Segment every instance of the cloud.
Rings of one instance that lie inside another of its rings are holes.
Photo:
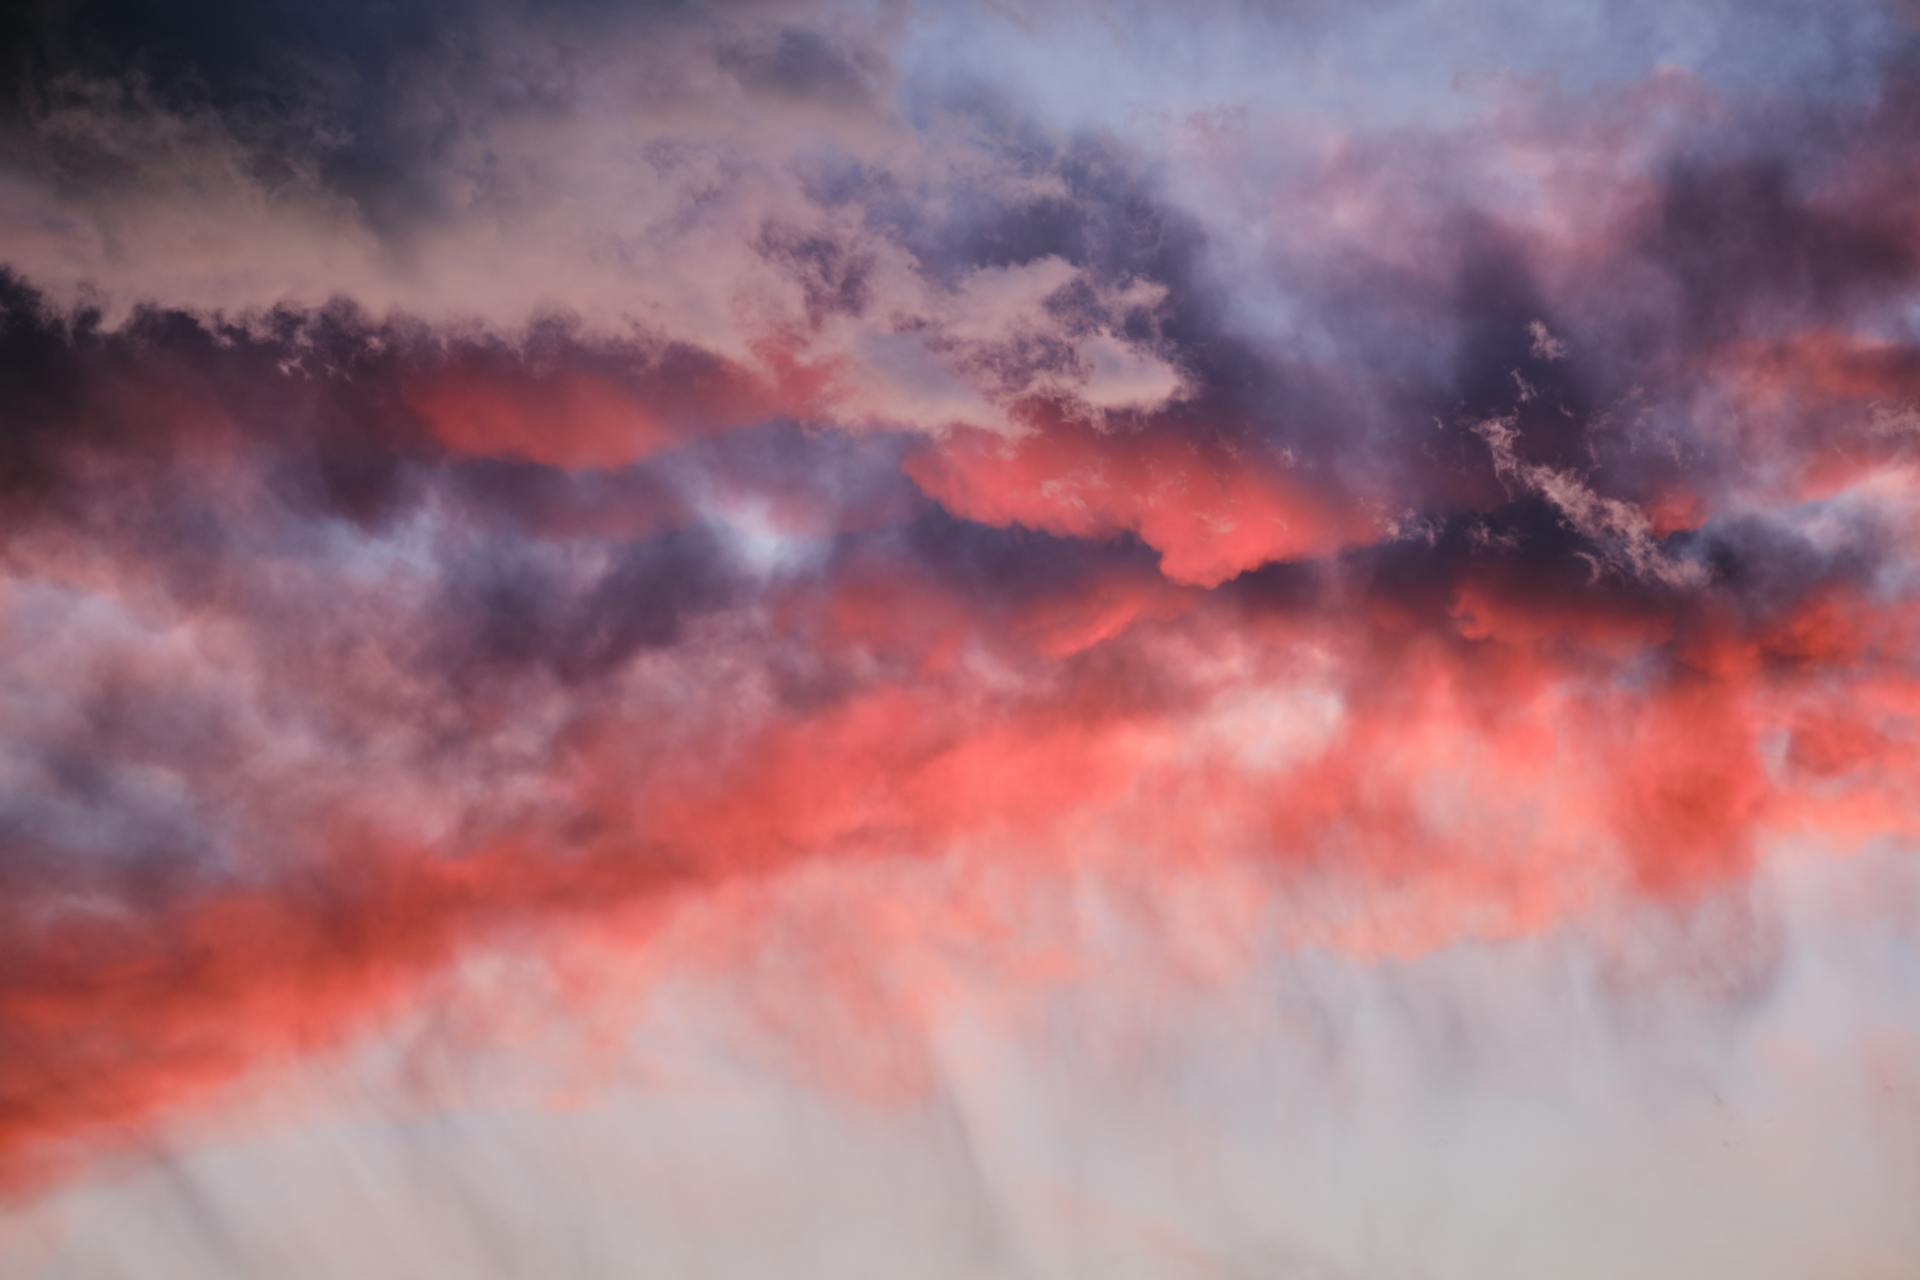
[[[1584,538],[1599,548],[1600,562],[1680,589],[1704,583],[1707,571],[1697,563],[1670,558],[1658,544],[1653,524],[1647,514],[1629,503],[1597,494],[1572,473],[1520,461],[1516,451],[1517,431],[1511,420],[1495,418],[1476,423],[1474,431],[1488,443],[1497,476],[1517,481],[1541,496]],[[1522,400],[1531,399],[1523,385]]]
[[[31,23],[19,98],[0,121],[0,720],[0,1177],[24,1193],[148,1141],[240,1085],[404,1024],[461,966],[533,938],[559,952],[610,929],[655,982],[735,979],[770,1075],[902,1116],[942,1098],[955,1131],[976,1123],[948,1085],[944,1041],[1000,1010],[937,957],[961,954],[1026,1001],[1120,1005],[1100,1034],[1161,1044],[1160,1013],[1291,967],[1337,966],[1394,1030],[1367,1069],[1451,1073],[1501,1122],[1531,1042],[1448,986],[1452,954],[1519,956],[1545,974],[1571,938],[1606,955],[1573,997],[1606,1003],[1623,1042],[1698,1012],[1714,1035],[1673,1050],[1700,1079],[1798,962],[1792,940],[1740,906],[1780,851],[1874,856],[1911,842],[1920,770],[1914,565],[1913,80],[1880,15],[1849,4],[1786,31],[1772,6],[1742,40],[1695,40],[1728,12],[1705,3],[1609,31],[1557,10],[1462,25],[1449,5],[1352,16],[1309,5],[1180,26],[1049,6],[1019,23],[894,6],[347,8],[333,21],[282,5],[156,24],[117,4]],[[1170,1224],[1117,1184],[1041,1223],[988,1172],[971,1174],[984,1262],[1079,1265],[1075,1229],[1197,1266],[1379,1271],[1351,1235],[1281,1248],[1181,1200]],[[1286,1007],[1327,1065],[1298,1097],[1339,1093],[1343,1002],[1306,976]],[[1217,1026],[1157,1058],[1204,1081],[1231,1037]],[[1164,1006],[1097,973],[1129,948],[1163,949],[1138,974]],[[1046,1035],[982,1047],[1045,1076]],[[1792,69],[1854,72],[1839,87],[1765,79]],[[820,895],[796,917],[751,908],[788,892]],[[1013,1166],[1071,1184],[1056,1151]],[[1445,1132],[1443,1102],[1422,1097],[1418,1132]],[[1127,1115],[1124,1079],[1089,1106]]]

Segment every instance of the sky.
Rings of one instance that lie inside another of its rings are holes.
[[[1904,0],[686,2],[27,0],[0,16],[0,1278],[572,1278],[1906,1278],[1920,1272],[1920,265],[1920,10]]]

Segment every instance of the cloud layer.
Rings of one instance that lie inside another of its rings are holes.
[[[886,5],[601,6],[208,7],[157,23],[141,5],[89,4],[8,19],[14,94],[0,122],[0,1008],[0,1181],[25,1200],[156,1141],[248,1080],[391,1034],[463,966],[617,928],[655,985],[718,972],[793,1087],[909,1113],[942,1093],[925,1054],[845,1050],[954,1035],[992,1002],[926,956],[970,953],[1021,1001],[1122,1000],[1088,975],[1135,943],[1221,1001],[1311,956],[1363,976],[1488,955],[1490,1026],[1565,948],[1600,947],[1635,989],[1680,990],[1731,965],[1700,1006],[1734,1010],[1811,957],[1713,924],[1799,859],[1896,858],[1920,814],[1920,625],[1914,571],[1920,408],[1920,92],[1911,12],[1868,4],[1488,9],[1210,6],[1190,24],[1053,3],[1022,13]],[[817,878],[839,915],[781,953],[808,981],[781,987],[768,924],[732,904]],[[1116,934],[1053,928],[1048,903],[1077,892],[1159,904]],[[1349,1239],[1316,1245],[1300,1274],[1405,1273]],[[1875,1051],[1912,1124],[1910,1027]],[[939,872],[948,900],[889,910],[876,886]],[[1490,1107],[1504,1090],[1494,1053],[1458,1068]],[[1000,1052],[1032,1083],[1033,1031],[1004,1027]],[[1593,1033],[1633,1060],[1648,1030],[1626,1018]],[[694,956],[662,941],[686,913],[712,920]],[[1705,1013],[1695,1031],[1707,1057],[1740,1039]],[[1036,1275],[1082,1256],[1028,1241]],[[1426,1073],[1444,1045],[1399,1046]]]

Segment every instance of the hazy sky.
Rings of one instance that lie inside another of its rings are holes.
[[[0,22],[0,1274],[9,1277],[1780,1277],[1911,1277],[1920,1266],[1920,215],[1920,11],[1898,2],[961,4],[74,3],[20,4]]]

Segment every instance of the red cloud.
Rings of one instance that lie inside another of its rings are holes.
[[[1187,437],[1159,428],[1107,432],[1073,420],[1051,419],[1032,433],[1009,439],[979,430],[960,430],[914,454],[905,467],[922,489],[959,516],[998,526],[1018,525],[1078,537],[1102,537],[1129,531],[1160,553],[1163,572],[1173,581],[1210,587],[1265,563],[1321,556],[1379,535],[1378,522],[1291,468],[1241,454],[1223,442]]]
[[[1489,625],[1491,594],[1457,610],[1460,630],[1317,605],[1261,623],[1222,600],[1121,577],[984,628],[969,597],[931,582],[843,589],[814,625],[787,617],[818,654],[906,664],[814,706],[729,704],[603,710],[579,716],[545,766],[542,806],[447,849],[397,841],[348,807],[305,819],[331,833],[309,858],[259,863],[258,878],[98,910],[31,900],[8,907],[0,1013],[15,1049],[0,1061],[0,1162],[16,1181],[44,1173],[58,1153],[133,1131],[261,1062],[331,1044],[413,998],[436,968],[510,922],[584,915],[828,859],[929,856],[957,847],[1001,861],[1014,876],[1120,847],[1171,876],[1233,860],[1338,891],[1318,921],[1324,943],[1364,951],[1415,952],[1463,935],[1534,932],[1611,887],[1683,899],[1745,872],[1766,829],[1808,827],[1843,840],[1912,826],[1918,696],[1912,683],[1870,683],[1883,651],[1856,637],[1896,625],[1863,599],[1812,602],[1697,668],[1659,669],[1665,629],[1636,622],[1601,631],[1578,610]],[[1785,734],[1785,762],[1769,764],[1767,742]],[[848,1017],[869,999],[850,987]]]
[[[701,435],[760,421],[799,406],[807,385],[798,366],[771,347],[765,352],[776,375],[770,383],[741,368],[699,353],[680,349],[622,351],[616,349],[593,365],[555,364],[483,348],[407,376],[400,397],[441,443],[455,452],[534,462],[569,470],[620,468]]]

